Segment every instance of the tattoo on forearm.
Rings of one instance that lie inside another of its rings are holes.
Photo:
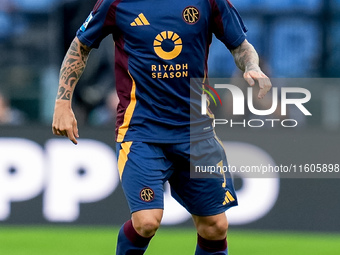
[[[74,40],[71,45],[66,55],[61,68],[59,82],[59,89],[57,99],[71,100],[71,96],[73,92],[75,84],[78,82],[86,66],[86,64],[90,50],[86,48],[80,44],[75,40]]]
[[[57,99],[68,100],[72,99],[71,98],[71,92],[70,90],[66,90],[64,87],[60,87],[58,92]]]
[[[236,65],[243,71],[247,70],[245,69],[251,70],[253,67],[254,69],[258,68],[259,63],[259,59],[258,55],[256,51],[252,45],[248,43],[244,43],[242,44],[232,52],[232,53],[234,57]]]

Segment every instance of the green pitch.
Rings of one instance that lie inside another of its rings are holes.
[[[95,227],[91,228],[79,227],[6,227],[0,226],[0,255],[114,255],[116,240],[118,229],[105,228]],[[288,255],[320,255],[330,255],[339,254],[340,248],[340,234],[313,234],[303,233],[281,232],[243,231],[234,231],[230,230],[228,238],[229,246],[229,254],[234,255]],[[196,236],[194,229],[168,229],[162,228],[157,234],[150,244],[147,255],[192,255],[195,248]]]

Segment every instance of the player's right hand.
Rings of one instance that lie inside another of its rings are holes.
[[[57,100],[55,106],[54,114],[53,116],[52,131],[54,135],[63,136],[68,137],[75,145],[78,144],[77,138],[79,138],[78,128],[77,125],[77,121],[74,114],[68,101]]]

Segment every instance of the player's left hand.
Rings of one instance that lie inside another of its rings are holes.
[[[264,74],[260,68],[259,66],[250,68],[247,71],[248,67],[246,70],[243,76],[244,78],[250,86],[254,86],[256,81],[258,82],[260,89],[258,96],[259,99],[265,98],[264,97],[271,88],[272,86],[270,79]]]

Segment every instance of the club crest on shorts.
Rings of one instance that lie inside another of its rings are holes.
[[[192,6],[188,6],[183,10],[182,15],[183,20],[188,24],[196,24],[200,18],[200,13],[198,9],[196,7]]]
[[[145,188],[143,188],[140,192],[140,196],[141,200],[143,200],[145,202],[150,202],[154,199],[155,195],[154,191],[151,188],[147,187]]]

